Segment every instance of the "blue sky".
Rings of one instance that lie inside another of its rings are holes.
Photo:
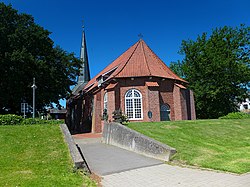
[[[51,37],[57,46],[58,45],[68,52],[74,52],[77,57],[79,57],[81,40],[82,24],[82,20],[84,19],[91,75],[93,77],[106,66],[114,60],[133,44],[138,41],[138,34],[142,34],[144,40],[150,47],[167,65],[172,61],[180,60],[184,57],[178,54],[182,40],[195,39],[197,35],[206,32],[210,33],[213,28],[223,26],[238,26],[243,23],[250,27],[250,0],[209,0],[211,1],[191,0],[187,1],[181,0],[119,0],[53,0],[0,0],[7,4],[11,3],[14,8],[21,12],[33,15],[35,22],[52,32]]]

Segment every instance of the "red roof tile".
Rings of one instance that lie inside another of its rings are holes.
[[[182,79],[172,72],[160,58],[148,47],[144,41],[140,39],[140,40],[131,47],[115,60],[97,75],[92,79],[91,79],[85,87],[85,89],[89,87],[92,83],[91,89],[99,85],[98,84],[96,79],[102,75],[106,75],[108,71],[110,74],[106,81],[107,81],[113,78],[134,77],[138,77],[153,76],[171,79],[178,80],[187,83],[186,81]],[[86,89],[89,91],[90,89]]]
[[[176,83],[174,84],[180,88],[185,89],[186,89],[186,87],[180,84]]]
[[[115,69],[113,68],[117,67],[117,70],[121,65],[121,64],[127,61],[128,61],[128,59],[131,55],[135,48],[137,43],[135,44],[131,47],[124,53],[120,56],[114,61],[105,68],[102,71],[89,81],[85,87],[86,88],[90,86],[91,84],[95,84],[92,88],[97,85],[97,81],[96,79],[102,75],[103,74],[104,74],[112,69]]]
[[[146,82],[146,85],[149,87],[158,87],[160,85],[156,82]]]

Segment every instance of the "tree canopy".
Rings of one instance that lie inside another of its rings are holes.
[[[34,22],[34,18],[30,15],[20,13],[11,6],[0,2],[0,86],[0,113],[3,113],[7,109],[12,113],[17,113],[20,109],[20,104],[24,99],[27,103],[32,104],[32,89],[33,77],[35,77],[37,86],[36,93],[36,108],[40,110],[52,103],[59,104],[59,100],[66,97],[70,92],[70,86],[75,84],[75,78],[79,73],[80,61],[76,58],[75,58],[73,53],[69,53],[57,46],[54,46],[54,43],[50,37],[50,32]]]
[[[210,35],[204,33],[195,40],[196,41],[190,40],[182,41],[180,53],[185,56],[181,63],[179,62],[175,63],[171,63],[170,67],[178,74],[184,78],[190,83],[189,88],[194,91],[196,106],[197,118],[216,118],[237,110],[237,106],[238,102],[242,101],[249,96],[247,92],[249,88],[250,76],[250,27],[246,27],[244,24],[239,27],[234,27],[236,28],[226,26],[224,27],[214,29]]]

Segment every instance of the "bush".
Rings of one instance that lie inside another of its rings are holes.
[[[101,119],[105,121],[109,120],[108,119],[107,109],[104,109],[103,112],[102,118]]]
[[[125,123],[123,122],[128,122],[129,121],[127,116],[124,114],[123,114],[121,109],[117,109],[119,110],[115,110],[113,113],[113,118],[114,120],[112,121],[117,122],[123,124]]]
[[[62,120],[47,120],[35,118],[36,119],[30,118],[26,118],[28,119],[24,119],[21,124],[23,125],[27,125],[40,124],[61,124],[66,123]]]
[[[225,116],[219,117],[219,119],[245,119],[250,118],[250,114],[245,113],[241,112],[234,112],[230,113]]]
[[[17,115],[12,114],[8,114],[6,115],[0,115],[0,125],[18,125],[22,123],[23,119],[22,117]]]
[[[23,119],[23,117],[21,116],[10,114],[6,114],[8,115],[0,115],[0,125],[25,125],[42,124],[61,124],[65,123],[64,120],[46,120],[35,118],[36,119],[30,118]]]

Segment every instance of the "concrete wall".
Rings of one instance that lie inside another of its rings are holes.
[[[74,168],[78,169],[80,168],[84,168],[86,171],[90,172],[87,166],[87,165],[83,159],[70,133],[66,124],[61,124],[60,127],[62,132],[64,136],[65,142],[67,143],[69,150],[74,166]]]
[[[113,123],[105,123],[104,127],[103,136],[103,142],[107,144],[113,145],[132,151],[148,156],[154,158],[165,161],[169,161],[172,155],[176,154],[176,150],[173,148],[157,141],[139,133],[129,128],[118,123],[111,122]]]

